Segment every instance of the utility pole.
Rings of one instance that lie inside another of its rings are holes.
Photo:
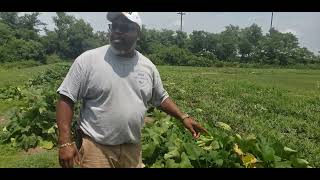
[[[269,30],[270,32],[272,28],[273,18],[273,11],[271,17],[271,21],[270,30]]]
[[[182,16],[186,14],[182,12],[180,12],[176,14],[180,14],[181,18],[180,26],[180,30],[182,33]]]

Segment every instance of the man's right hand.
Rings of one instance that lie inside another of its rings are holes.
[[[57,111],[56,113],[57,121],[59,138],[58,143],[61,145],[68,142],[71,142],[71,124],[73,117],[73,110],[74,104],[72,100],[67,97],[61,94],[60,98],[57,103]],[[77,149],[75,145],[73,144],[62,147],[59,148],[59,161],[60,165],[64,168],[72,168],[74,164],[74,162],[79,163],[79,157]]]
[[[59,162],[61,166],[61,167],[66,168],[72,168],[74,167],[74,163],[77,163],[79,166],[80,162],[79,153],[75,145],[71,145],[69,146],[63,147],[59,149]]]

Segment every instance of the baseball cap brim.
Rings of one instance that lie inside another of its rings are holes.
[[[135,23],[141,28],[139,29],[143,28],[140,26],[142,26],[140,17],[135,19],[136,18],[131,17],[129,14],[122,12],[108,12],[107,15],[107,19],[111,22],[115,19],[120,16],[124,16],[126,18],[130,21]]]

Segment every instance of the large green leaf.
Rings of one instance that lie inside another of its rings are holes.
[[[2,130],[2,132],[8,132],[6,125]]]
[[[39,109],[39,113],[42,114],[47,111],[45,107],[40,107]]]
[[[271,147],[268,145],[262,145],[261,147],[261,151],[262,157],[264,161],[268,161],[271,162],[275,160],[275,152],[272,147]]]
[[[308,167],[309,163],[309,162],[304,159],[298,158],[297,158],[292,161],[292,162],[295,168],[296,167],[300,168],[304,168]]]
[[[164,159],[167,160],[167,159],[180,157],[180,154],[178,148],[174,147],[176,148],[171,148],[171,150],[167,153],[164,155]]]
[[[207,136],[201,135],[197,141],[196,142],[196,143],[199,147],[206,146],[210,145],[211,143],[214,139],[212,136]]]
[[[147,144],[145,144],[142,146],[143,150],[143,157],[148,158],[152,156],[156,148],[156,145],[155,145],[151,143]]]
[[[297,151],[285,146],[284,149],[285,152],[293,153],[297,153]]]
[[[49,134],[51,134],[55,133],[55,127],[53,126],[47,130],[48,135]]]
[[[195,145],[190,143],[184,143],[183,146],[186,151],[186,152],[191,160],[197,160],[199,157],[201,153],[201,152],[198,146]]]
[[[165,167],[168,168],[178,168],[181,166],[172,159],[168,159],[167,161],[166,159]]]
[[[210,145],[214,151],[215,150],[216,150],[220,148],[219,142],[215,140],[213,141],[212,142]]]
[[[181,155],[181,159],[180,166],[182,168],[192,168],[193,167],[188,157],[185,153],[184,151]]]
[[[219,152],[215,151],[211,151],[209,152],[207,158],[208,156],[208,161],[209,159],[213,160],[217,160],[219,157],[220,159]]]
[[[153,164],[152,164],[151,168],[164,168],[165,166],[163,162],[161,161],[157,161]]]
[[[40,147],[48,150],[52,149],[54,145],[52,141],[50,141],[42,140],[42,142],[41,140],[39,144],[40,146]]]

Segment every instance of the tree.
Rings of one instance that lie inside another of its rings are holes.
[[[101,31],[97,31],[94,35],[96,39],[100,42],[102,43],[100,44],[108,44],[110,39],[110,35],[109,32]]]
[[[176,33],[174,37],[174,45],[176,45],[180,48],[186,48],[187,43],[188,39],[187,33],[180,31],[176,31]]]
[[[0,20],[1,22],[6,24],[12,28],[13,29],[17,28],[19,25],[19,21],[18,12],[0,12]]]
[[[41,42],[44,46],[45,50],[45,53],[49,55],[54,54],[59,54],[58,41],[59,41],[58,36],[58,34],[54,31],[50,31],[46,28],[44,28],[45,33],[46,35],[42,37],[41,38]]]
[[[152,39],[151,36],[152,30],[147,30],[145,27],[145,25],[142,25],[142,27],[140,31],[140,36],[137,42],[137,46],[136,49],[143,54],[152,54],[153,52],[152,53],[150,47],[151,45],[151,41],[155,39]]]
[[[54,22],[56,27],[55,26],[54,30],[57,35],[57,41],[54,43],[56,43],[57,51],[60,57],[67,58],[69,58],[68,54],[71,54],[69,53],[68,38],[68,32],[67,32],[71,25],[72,26],[75,22],[75,18],[72,16],[67,15],[65,12],[56,12],[57,16],[52,18]]]
[[[189,35],[190,41],[189,50],[194,53],[198,53],[204,51],[208,49],[208,37],[209,33],[204,31],[194,31]]]
[[[8,25],[1,22],[0,23],[0,46],[5,45],[8,41],[14,37],[14,35],[13,31]]]
[[[41,62],[45,62],[44,51],[44,49],[41,43],[34,41],[25,41],[27,40],[13,38],[4,45],[0,47],[0,62],[11,62],[18,61],[31,60],[35,60]]]
[[[78,56],[83,52],[94,47],[96,47],[100,45],[94,40],[93,29],[91,26],[82,19],[79,20],[76,20],[74,24],[70,25],[69,29],[67,29],[68,40],[67,38],[67,40],[68,50],[66,55],[69,57],[74,58]]]
[[[146,29],[144,25],[143,24],[141,31],[141,35],[137,43],[137,50],[144,54],[150,54],[154,53],[154,48],[151,48],[153,44],[160,44],[166,46],[171,46],[175,44],[176,42],[175,36],[174,35],[174,31],[165,29],[163,29],[160,31],[153,29]]]
[[[38,25],[43,24],[38,18],[39,13],[26,14],[21,17],[18,16],[18,12],[0,12],[0,62],[8,62],[28,60],[34,60],[42,62],[45,62],[44,49],[42,44],[37,41],[39,40],[38,29],[35,27]]]
[[[257,54],[256,58],[261,60],[260,62],[264,64],[276,64],[286,66],[284,65],[294,64],[295,62],[295,53],[299,47],[298,44],[298,40],[293,34],[289,33],[282,33],[274,29],[271,29],[269,33],[265,36],[261,42],[260,40],[257,50]]]
[[[159,38],[161,44],[166,46],[170,46],[175,44],[174,40],[174,36],[175,32],[172,30],[162,29],[159,34],[158,38]]]
[[[41,30],[37,27],[46,24],[42,22],[38,19],[39,13],[38,12],[29,14],[25,14],[22,16],[18,16],[18,12],[0,12],[0,22],[1,22],[9,26],[14,34],[15,37],[19,39],[29,40],[33,40],[37,41],[39,40],[39,36],[38,32]]]
[[[229,26],[224,27],[227,28],[222,32],[219,35],[219,42],[217,45],[216,55],[218,58],[219,59],[225,61],[234,61],[236,58],[238,54],[238,49],[240,29],[238,26],[229,25]]]
[[[80,55],[83,52],[87,50],[92,49],[105,44],[107,40],[102,40],[107,37],[107,33],[99,32],[95,34],[92,27],[82,19],[77,19],[74,17],[63,12],[57,12],[57,16],[53,18],[53,20],[56,26],[54,30],[55,34],[54,33],[46,34],[51,36],[43,39],[45,43],[51,42],[55,44],[50,46],[47,52],[52,52],[52,47],[56,48],[55,52],[61,56],[62,58],[73,59]]]
[[[240,62],[246,63],[249,62],[253,61],[252,58],[254,51],[254,50],[257,46],[259,42],[262,38],[263,36],[261,27],[255,24],[254,24],[249,27],[247,27],[241,30],[239,37],[239,42],[238,46],[240,55],[241,55]]]
[[[25,16],[19,17],[19,26],[22,28],[34,31],[35,32],[37,33],[41,30],[37,27],[39,26],[43,26],[47,24],[42,22],[38,19],[38,16],[41,14],[38,12],[34,12],[36,13],[28,14],[23,15]]]
[[[296,50],[292,53],[293,55],[293,57],[292,57],[295,61],[295,63],[304,64],[310,64],[319,63],[319,61],[316,56],[312,52],[307,49],[308,48],[302,47],[304,48],[300,48],[294,49]]]

